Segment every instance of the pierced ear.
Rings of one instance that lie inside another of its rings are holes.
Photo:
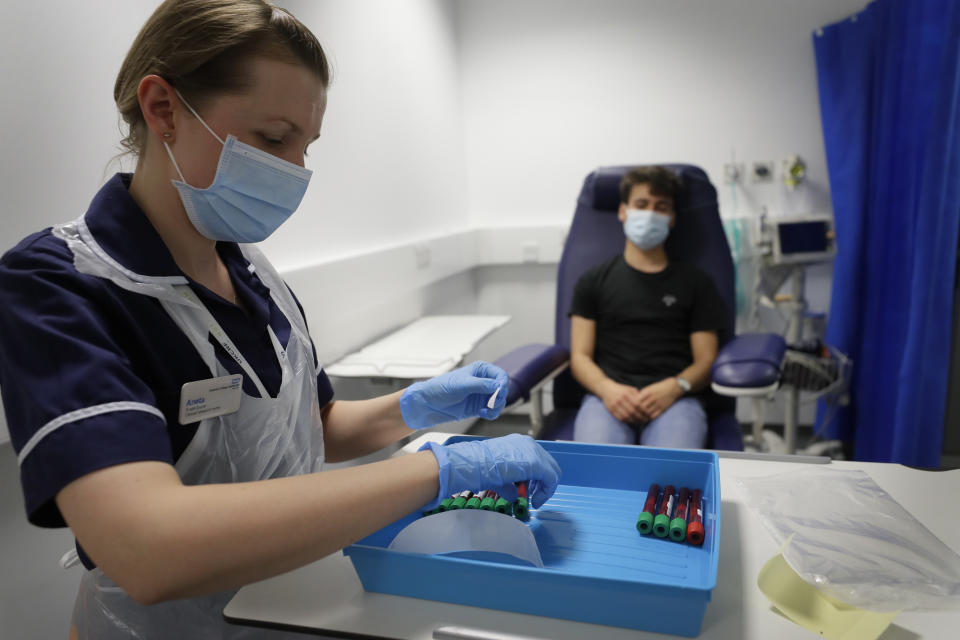
[[[175,112],[175,105],[179,106],[172,86],[164,79],[157,75],[149,75],[141,79],[138,88],[138,99],[145,124],[154,134],[169,142],[173,141],[175,134],[176,124],[174,116]]]

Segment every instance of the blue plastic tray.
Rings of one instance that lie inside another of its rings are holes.
[[[692,637],[699,634],[706,607],[716,582],[721,515],[718,458],[714,452],[540,441],[562,466],[561,484],[553,498],[540,509],[532,511],[530,524],[544,563],[544,568],[500,563],[456,555],[422,555],[391,551],[386,548],[401,529],[420,516],[419,512],[391,524],[346,549],[365,590]],[[639,534],[635,525],[651,482],[702,489],[705,538],[702,547]],[[460,436],[449,439],[450,443],[475,438]]]

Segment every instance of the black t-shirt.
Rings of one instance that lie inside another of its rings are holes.
[[[689,334],[699,331],[719,331],[726,326],[726,308],[710,278],[692,264],[671,261],[663,271],[656,273],[645,273],[628,266],[622,254],[587,271],[579,280],[574,291],[570,314],[596,321],[595,362],[606,375],[615,381],[640,388],[679,373],[693,362]]]

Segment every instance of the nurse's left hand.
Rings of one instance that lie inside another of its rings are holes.
[[[425,381],[414,383],[403,394],[400,400],[400,406],[403,419],[407,426],[416,429],[428,428],[441,423],[475,417],[491,420],[497,418],[505,405],[509,389],[509,378],[504,370],[487,362],[478,361],[461,368]],[[487,406],[491,396],[499,389],[493,408]]]

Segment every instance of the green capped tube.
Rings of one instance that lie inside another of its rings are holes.
[[[674,506],[676,495],[675,487],[671,485],[667,485],[663,490],[663,494],[654,522],[653,531],[656,536],[663,538],[668,537],[670,521]]]
[[[498,497],[495,502],[494,506],[494,510],[499,513],[504,514],[510,515],[512,511],[511,503],[502,497]]]
[[[454,497],[450,497],[443,500],[437,508],[437,512],[444,512],[450,510],[451,506],[454,501]]]
[[[527,482],[520,482],[516,484],[518,492],[518,498],[513,507],[514,516],[523,521],[528,521],[530,517],[528,495],[528,487]]]
[[[688,503],[690,494],[689,488],[683,487],[680,491],[676,507],[674,516],[670,523],[670,536],[674,541],[681,542],[686,538]]]
[[[483,510],[492,511],[495,506],[497,498],[497,494],[492,491],[485,491],[486,494],[483,498],[481,502],[480,509]]]
[[[656,483],[652,483],[648,490],[643,509],[638,518],[636,525],[639,532],[644,535],[648,534],[652,531],[655,513],[660,493],[660,486]]]
[[[457,494],[457,495],[448,509],[449,510],[455,510],[464,508],[468,500],[472,495],[472,491],[467,490]]]
[[[483,490],[481,492],[474,494],[467,501],[464,507],[466,509],[479,509],[482,499]]]

